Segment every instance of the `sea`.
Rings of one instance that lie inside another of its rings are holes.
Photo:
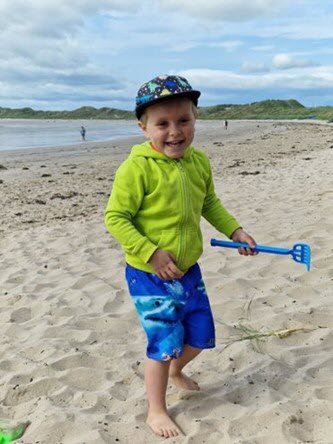
[[[0,119],[0,151],[32,148],[55,147],[85,143],[81,140],[80,129],[83,125],[86,130],[86,142],[106,141],[140,135],[140,130],[135,121],[117,120],[54,120]]]

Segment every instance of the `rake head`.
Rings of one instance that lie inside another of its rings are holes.
[[[294,245],[292,250],[290,252],[292,256],[294,261],[305,264],[307,266],[307,270],[310,271],[311,257],[311,249],[309,245],[307,244],[299,243]]]

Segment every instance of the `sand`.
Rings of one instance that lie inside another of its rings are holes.
[[[288,257],[262,254],[254,258],[239,256],[236,251],[209,247],[210,238],[225,238],[203,221],[205,251],[200,261],[215,317],[218,343],[216,349],[204,352],[188,366],[188,371],[201,385],[201,393],[182,392],[170,386],[167,399],[170,412],[186,435],[167,441],[178,443],[240,444],[333,443],[332,325],[333,233],[332,190],[333,126],[290,122],[230,122],[228,131],[223,128],[223,122],[199,122],[194,144],[208,152],[213,166],[217,193],[227,207],[259,243],[290,248],[298,241],[310,243],[313,255],[311,272]],[[158,443],[164,439],[155,437],[145,425],[146,405],[143,377],[145,339],[125,285],[123,255],[118,245],[107,232],[103,223],[103,214],[116,169],[138,138],[94,144],[86,143],[73,147],[0,152],[0,311],[0,417],[13,422],[32,421],[25,434],[17,443],[32,444]],[[241,341],[225,346],[229,338],[238,334],[240,325],[265,332],[291,328],[306,328],[285,338],[269,337],[261,341]]]

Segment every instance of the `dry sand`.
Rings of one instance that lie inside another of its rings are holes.
[[[200,261],[215,316],[218,342],[217,349],[202,353],[187,370],[202,386],[200,393],[178,392],[173,386],[168,389],[168,402],[171,413],[186,435],[167,442],[218,444],[268,444],[305,443],[328,444],[333,442],[333,400],[332,315],[333,243],[332,178],[333,126],[287,122],[230,122],[229,130],[224,130],[222,122],[204,122],[198,121],[195,145],[206,150],[212,161],[217,192],[226,206],[259,243],[288,247],[299,241],[310,243],[313,254],[311,273],[288,257],[262,254],[255,258],[242,257],[232,250],[209,247],[210,237],[224,238],[204,221],[205,251]],[[116,168],[127,155],[136,138],[124,141],[93,144],[86,143],[75,147],[4,152],[0,154],[0,184],[1,213],[0,218],[0,351],[0,417],[16,422],[30,420],[31,424],[18,443],[37,444],[157,443],[164,440],[153,436],[144,423],[146,408],[143,380],[143,362],[145,339],[126,289],[123,256],[119,247],[103,226],[103,214]],[[245,341],[235,342],[225,349],[227,338],[237,333],[240,323],[262,332],[289,328],[308,328],[282,339],[270,336],[264,342]]]

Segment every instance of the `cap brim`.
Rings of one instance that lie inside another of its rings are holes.
[[[144,112],[144,110],[150,106],[158,103],[167,99],[171,99],[177,97],[187,97],[191,99],[193,103],[194,103],[196,107],[198,103],[198,98],[200,97],[201,93],[200,91],[194,90],[190,90],[192,91],[188,91],[177,93],[175,93],[161,97],[158,98],[136,106],[135,111],[137,119],[141,119],[140,118]]]

